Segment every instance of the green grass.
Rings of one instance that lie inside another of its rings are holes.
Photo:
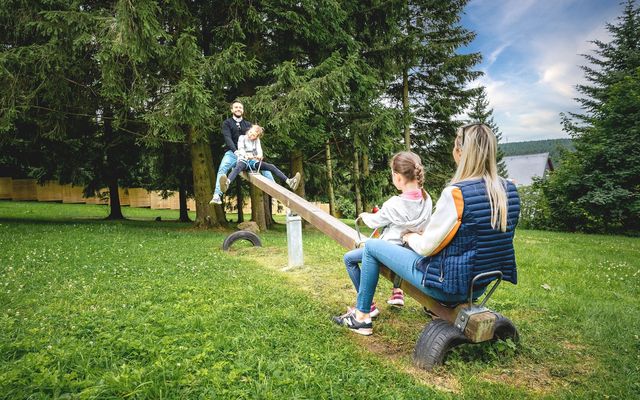
[[[0,398],[187,398],[272,399],[295,398],[387,398],[391,399],[446,398],[640,398],[640,240],[626,237],[567,234],[520,230],[516,242],[520,284],[501,286],[489,305],[514,320],[523,338],[515,350],[510,343],[462,347],[451,355],[445,367],[432,372],[417,371],[410,362],[414,343],[428,319],[419,305],[411,300],[401,312],[383,306],[373,337],[363,338],[332,325],[328,318],[353,303],[355,296],[341,261],[343,250],[330,239],[310,227],[304,231],[305,267],[284,273],[287,254],[284,225],[261,235],[265,247],[253,248],[237,243],[232,251],[224,253],[219,248],[228,231],[195,231],[191,225],[170,221],[178,217],[177,211],[123,208],[130,221],[101,221],[108,214],[105,206],[0,202]],[[383,304],[391,285],[383,282],[376,300]]]

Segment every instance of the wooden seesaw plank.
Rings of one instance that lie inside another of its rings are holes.
[[[248,178],[251,183],[280,202],[324,233],[332,238],[341,245],[348,249],[355,249],[357,234],[355,230],[308,201],[278,184],[258,174],[249,174]]]
[[[294,212],[345,248],[349,250],[354,249],[358,242],[358,235],[355,229],[347,225],[291,191],[259,174],[241,174],[249,182],[279,201]],[[455,309],[447,307],[425,294],[420,290],[407,282],[402,280],[401,287],[407,294],[415,299],[422,305],[441,318],[453,322],[459,306]],[[395,279],[395,273],[382,264],[380,274],[391,281]]]

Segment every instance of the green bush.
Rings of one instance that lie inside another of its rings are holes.
[[[523,186],[518,188],[518,192],[521,200],[521,208],[519,226],[526,229],[550,229],[549,210],[549,205],[542,188],[545,182],[542,181],[537,181],[529,186]]]
[[[356,218],[356,212],[355,201],[349,198],[342,197],[337,195],[336,200],[336,206],[338,210],[341,214],[343,218],[347,218],[354,219]]]

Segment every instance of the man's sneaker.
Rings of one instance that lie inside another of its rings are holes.
[[[332,320],[337,324],[348,328],[352,331],[359,334],[367,336],[373,333],[372,325],[372,321],[364,322],[360,322],[356,320],[355,312],[348,312],[340,316],[332,317]]]
[[[219,180],[220,186],[220,190],[225,194],[228,189],[229,185],[227,176],[223,174],[223,175],[220,176]]]
[[[221,198],[220,195],[216,194],[215,193],[209,203],[210,204],[222,204]]]
[[[294,177],[290,178],[289,177],[286,181],[287,185],[291,188],[292,191],[295,191],[299,185],[301,176],[299,172],[297,172]]]
[[[388,304],[399,307],[403,307],[404,305],[404,294],[402,290],[398,288],[394,288],[391,296],[387,301]]]
[[[380,311],[377,307],[375,302],[371,304],[370,313],[370,318],[374,319],[375,318],[379,316],[380,312]],[[355,312],[356,307],[348,307],[347,310],[348,313],[352,313]]]

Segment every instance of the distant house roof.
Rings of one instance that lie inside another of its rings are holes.
[[[553,166],[548,153],[542,153],[538,154],[523,155],[504,157],[503,159],[505,163],[509,179],[513,180],[516,185],[529,185],[533,183],[533,177],[544,177],[547,170],[553,170]]]

